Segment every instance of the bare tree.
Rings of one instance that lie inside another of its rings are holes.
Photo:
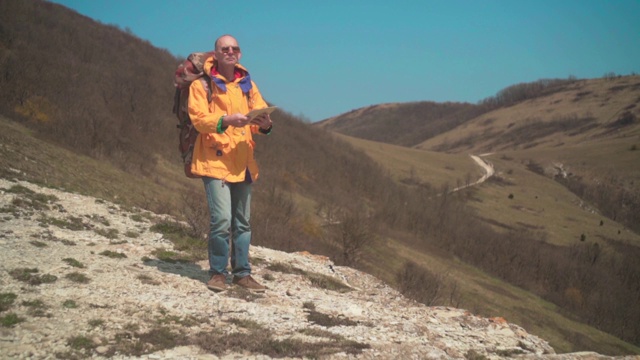
[[[345,214],[339,224],[335,226],[333,240],[337,245],[340,252],[338,259],[340,264],[355,267],[362,259],[364,247],[372,242],[374,235],[371,228],[373,223],[361,212]]]

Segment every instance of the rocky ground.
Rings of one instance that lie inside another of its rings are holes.
[[[162,260],[161,251],[174,251],[174,244],[150,228],[163,217],[134,209],[126,210],[109,202],[25,183],[0,180],[0,359],[79,359],[83,358],[210,359],[328,358],[347,359],[491,359],[517,357],[529,359],[604,359],[608,357],[592,353],[556,354],[547,342],[500,318],[481,318],[461,309],[425,306],[409,300],[374,277],[350,268],[334,266],[328,258],[302,253],[286,253],[255,246],[250,249],[255,278],[269,287],[265,294],[253,294],[234,286],[220,294],[206,289],[207,262],[179,262]]]

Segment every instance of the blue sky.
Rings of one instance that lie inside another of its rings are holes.
[[[286,111],[313,122],[369,105],[393,102],[429,101],[478,102],[513,84],[551,78],[598,78],[610,72],[622,75],[640,72],[640,0],[417,0],[413,1],[345,0],[222,1],[218,0],[183,1],[175,0],[54,0],[104,24],[116,25],[177,56],[185,56],[194,51],[211,50],[217,36],[229,33],[237,38],[243,50],[242,64],[248,68],[265,98]]]

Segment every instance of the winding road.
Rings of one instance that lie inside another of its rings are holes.
[[[480,155],[470,155],[471,158],[480,166],[484,169],[485,174],[475,182],[464,185],[456,188],[451,191],[453,192],[458,191],[471,186],[477,185],[482,183],[495,174],[494,168],[492,164],[484,160],[481,156],[491,155],[489,154],[484,154]]]

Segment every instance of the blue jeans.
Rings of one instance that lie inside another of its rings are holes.
[[[204,177],[203,179],[210,215],[210,225],[208,241],[208,252],[210,268],[209,275],[221,274],[228,275],[227,266],[229,255],[230,239],[232,239],[231,267],[234,276],[243,277],[251,274],[251,268],[249,262],[249,249],[251,238],[250,219],[251,185],[250,180],[238,183],[228,183],[218,179]]]

